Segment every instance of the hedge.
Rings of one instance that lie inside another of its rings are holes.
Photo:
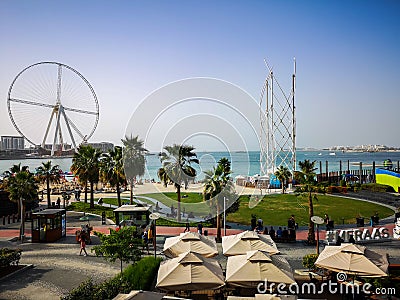
[[[85,299],[89,300],[102,299],[112,299],[120,293],[128,293],[132,290],[149,290],[151,287],[158,271],[159,266],[162,260],[161,258],[145,257],[133,265],[128,266],[122,273],[102,283],[95,284],[91,278],[81,284],[76,288],[70,291],[68,295],[62,298],[64,300],[76,300]]]

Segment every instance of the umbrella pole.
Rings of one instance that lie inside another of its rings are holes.
[[[154,219],[154,230],[153,239],[154,255],[155,260],[156,258],[156,254],[157,256],[156,251],[156,219]]]

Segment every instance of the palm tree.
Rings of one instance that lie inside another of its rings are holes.
[[[129,138],[126,136],[122,142],[124,146],[123,151],[123,161],[126,179],[130,187],[130,204],[133,204],[133,190],[137,177],[143,176],[145,172],[145,155],[147,151],[143,146],[143,140],[140,140],[138,136]]]
[[[193,146],[183,145],[179,145],[175,144],[171,146],[165,146],[164,149],[165,151],[159,154],[160,160],[162,164],[162,168],[158,169],[158,176],[166,187],[169,183],[173,183],[177,191],[178,206],[177,211],[177,220],[181,222],[181,186],[183,183],[186,190],[190,180],[193,180],[196,175],[196,170],[192,166],[193,163],[199,164],[199,160],[197,159],[197,155],[193,152],[194,148]]]
[[[25,208],[26,204],[38,199],[38,184],[34,175],[34,174],[29,171],[28,167],[25,166],[21,168],[20,164],[13,166],[8,174],[11,175],[6,178],[6,190],[10,193],[9,197],[11,201],[16,202],[21,215],[20,232],[20,238],[22,241],[24,237],[25,227]]]
[[[232,182],[230,180],[231,169],[231,165],[230,161],[226,158],[221,158],[218,162],[217,166],[211,170],[205,171],[205,178],[203,181],[204,185],[203,190],[203,201],[210,201],[210,205],[216,209],[217,242],[221,240],[221,205],[223,208],[223,202],[227,196],[231,196],[234,189]]]
[[[60,179],[61,178],[59,165],[56,165],[52,166],[52,162],[50,161],[46,161],[48,162],[42,162],[42,165],[37,168],[37,175],[39,176],[39,180],[46,183],[47,195],[47,204],[49,208],[51,206],[50,189],[50,183],[59,183]]]
[[[281,165],[275,172],[274,174],[280,182],[281,183],[282,193],[283,195],[285,192],[286,183],[291,176],[292,175],[288,168]]]
[[[80,182],[85,185],[85,203],[87,203],[87,182],[91,183],[90,184],[90,208],[94,208],[94,183],[98,182],[99,176],[99,161],[101,153],[99,150],[94,148],[90,145],[82,145],[78,148],[78,152],[75,153],[72,161],[71,170],[74,174],[79,176]]]
[[[108,153],[104,153],[101,155],[100,168],[100,174],[103,182],[109,182],[112,186],[116,186],[117,192],[118,206],[121,206],[121,191],[120,186],[125,183],[125,176],[123,164],[122,153],[122,147],[116,146],[112,149],[110,149]]]
[[[315,239],[314,224],[311,220],[311,218],[314,214],[313,205],[313,199],[317,200],[317,194],[318,190],[316,186],[316,182],[315,178],[316,174],[315,172],[317,169],[315,166],[316,161],[311,162],[310,160],[299,161],[300,171],[297,172],[296,177],[300,184],[296,189],[296,193],[302,193],[306,194],[308,198],[309,208],[309,213],[308,244],[315,244]]]

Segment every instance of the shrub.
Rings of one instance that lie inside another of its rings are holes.
[[[367,183],[369,184],[364,184],[360,187],[364,190],[366,190],[374,192],[395,192],[394,188],[392,186],[380,184],[374,183]]]
[[[309,269],[309,270],[314,269],[315,269],[315,264],[314,266],[316,259],[317,261],[318,255],[314,253],[312,254],[308,254],[303,257],[303,261],[302,262],[303,266]]]
[[[0,250],[0,267],[6,267],[12,265],[18,265],[21,257],[21,254],[22,250],[20,249],[15,249],[3,248],[1,249]]]
[[[146,257],[141,260],[135,265],[130,266],[124,270],[123,276],[126,278],[130,285],[131,289],[142,290],[149,290],[152,284],[158,270],[160,264],[162,260],[161,258],[154,259],[154,257]]]
[[[71,291],[68,295],[62,298],[64,300],[78,300],[83,299],[87,300],[104,299],[112,299],[120,293],[128,293],[132,290],[150,290],[162,259],[160,258],[154,259],[154,257],[145,257],[133,265],[128,266],[122,273],[100,284],[94,284],[92,279],[89,279],[81,284],[76,288]]]
[[[120,293],[128,293],[132,290],[130,287],[129,283],[125,277],[120,277],[122,276],[118,275],[113,278],[95,286],[95,290],[93,292],[93,299],[112,299]]]
[[[70,292],[67,296],[61,298],[61,299],[66,300],[76,300],[80,299],[93,300],[96,298],[93,298],[94,294],[95,286],[92,279],[91,278],[83,282],[77,287],[71,291]]]

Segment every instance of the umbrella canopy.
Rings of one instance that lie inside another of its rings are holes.
[[[227,256],[236,255],[246,254],[247,251],[258,250],[264,251],[270,254],[275,254],[279,253],[275,243],[269,235],[260,235],[253,231],[245,231],[237,235],[225,236],[222,238],[222,242],[223,254]]]
[[[158,274],[156,287],[162,290],[169,291],[184,290],[188,291],[193,290],[216,289],[220,288],[225,284],[222,270],[219,264],[215,259],[209,258],[205,258],[198,254],[189,252],[180,254],[178,257],[161,262]]]
[[[340,246],[326,246],[319,256],[315,264],[318,267],[338,272],[343,272],[363,277],[380,277],[387,276],[387,271],[389,263],[386,255],[382,255],[366,248],[365,246],[350,244],[343,244]]]
[[[113,300],[160,300],[164,299],[165,293],[159,293],[147,291],[141,291],[143,290],[137,291],[133,290],[128,294],[123,294],[121,293],[116,296]]]
[[[205,257],[212,257],[218,255],[217,245],[215,239],[201,235],[197,233],[191,232],[185,232],[187,233],[182,233],[178,236],[174,237],[166,238],[164,245],[163,252],[166,256],[171,258],[176,257],[183,253],[188,252],[197,253]]]
[[[261,282],[269,282],[291,284],[295,282],[290,265],[282,256],[271,256],[262,251],[256,250],[254,251],[249,251],[245,254],[228,257],[226,272],[226,282],[234,286],[249,288],[256,287]]]

